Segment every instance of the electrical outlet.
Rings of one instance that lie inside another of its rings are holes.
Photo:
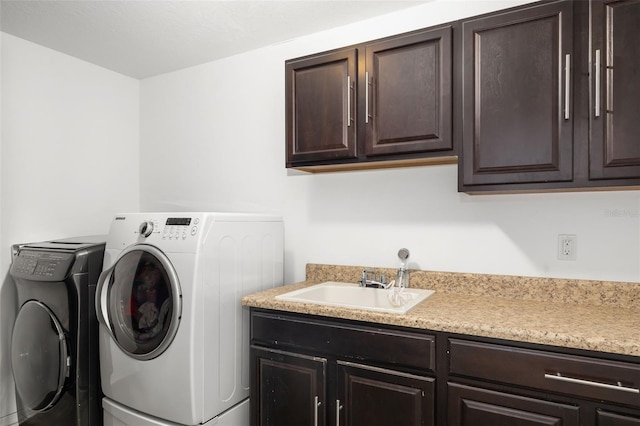
[[[558,234],[558,260],[576,260],[577,256],[577,236],[573,234]]]

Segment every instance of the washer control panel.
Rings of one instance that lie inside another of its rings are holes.
[[[185,240],[190,237],[196,237],[198,233],[200,221],[200,217],[170,217],[163,221],[156,219],[148,219],[141,222],[138,227],[138,234],[144,238],[152,237],[156,235],[167,241],[174,240]]]
[[[199,218],[168,218],[164,227],[162,234],[162,240],[182,240],[187,239],[188,236],[193,236],[195,237],[198,231]]]
[[[14,259],[10,269],[10,274],[15,277],[22,278],[26,278],[37,281],[62,281],[66,278],[74,259],[74,255],[70,253],[56,253],[22,249]]]

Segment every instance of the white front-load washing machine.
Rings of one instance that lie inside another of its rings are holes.
[[[242,296],[283,284],[283,224],[280,217],[271,215],[231,213],[136,213],[118,215],[113,219],[106,243],[104,266],[96,291],[96,311],[100,322],[99,335],[100,366],[105,426],[189,425],[208,424],[239,426],[248,425],[249,367],[249,312],[240,305]]]

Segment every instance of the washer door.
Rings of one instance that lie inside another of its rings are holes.
[[[54,406],[63,392],[65,381],[68,376],[71,361],[69,356],[66,338],[62,326],[51,310],[41,302],[30,300],[25,303],[19,311],[14,325],[11,346],[11,355],[12,369],[17,392],[25,406],[34,411],[45,411]]]
[[[108,330],[116,344],[126,353],[136,359],[147,360],[157,357],[169,347],[177,331],[181,313],[181,292],[177,275],[169,259],[158,249],[152,246],[141,244],[132,247],[124,251],[112,267],[104,271],[100,277],[96,294],[96,307],[99,320]]]

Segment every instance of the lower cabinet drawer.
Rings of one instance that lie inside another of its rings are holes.
[[[450,359],[449,374],[475,378],[546,391],[640,407],[640,365],[579,356],[559,354],[542,351],[516,348],[500,345],[483,343],[457,339],[449,339]]]
[[[391,366],[406,367],[413,369],[435,371],[435,339],[434,335],[360,325],[313,318],[303,318],[282,314],[255,312],[252,314],[251,333],[252,343],[267,346],[318,354],[339,354],[342,358],[354,360],[365,360]]]

